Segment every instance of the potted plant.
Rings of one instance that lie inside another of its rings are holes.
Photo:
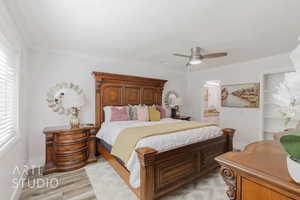
[[[284,135],[280,138],[280,141],[282,145],[288,154],[287,159],[287,165],[290,176],[292,177],[294,181],[300,184],[300,130],[293,130],[295,131],[290,131],[288,134]]]

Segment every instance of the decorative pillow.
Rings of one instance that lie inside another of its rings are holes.
[[[135,106],[129,105],[128,108],[129,120],[137,120],[138,119],[137,114],[137,106]]]
[[[166,118],[166,111],[162,106],[158,105],[156,105],[156,109],[160,112],[160,116],[161,120],[162,118]]]
[[[137,106],[137,119],[140,121],[149,121],[149,117],[148,110],[147,106]]]
[[[128,112],[127,107],[111,107],[111,117],[110,121],[126,121],[130,120],[128,118]]]
[[[150,108],[149,106],[149,120],[152,121],[160,121],[160,112],[156,110],[156,107],[155,106],[151,106]]]
[[[111,120],[111,106],[106,106],[103,108],[104,112],[104,116],[105,122],[110,122]]]

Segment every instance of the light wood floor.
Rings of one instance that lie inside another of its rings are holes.
[[[29,176],[28,177],[24,185],[20,200],[97,200],[92,186],[84,168],[78,170],[70,172],[62,173],[56,173],[44,176],[43,176],[36,172]],[[39,188],[38,186],[43,186]]]

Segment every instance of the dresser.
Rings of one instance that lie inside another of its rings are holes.
[[[300,200],[300,184],[295,183],[289,175],[286,164],[286,160],[287,154],[278,143],[271,141],[262,141],[264,142],[259,142],[248,145],[243,152],[232,152],[216,157],[217,162],[221,165],[221,174],[228,187],[227,193],[228,199],[233,200]]]
[[[44,168],[43,173],[48,174],[54,172],[63,172],[77,169],[82,167],[89,163],[98,161],[95,155],[96,149],[95,137],[100,127],[89,124],[83,125],[78,128],[73,128],[72,130],[69,126],[49,127],[45,128],[43,132],[44,132],[46,144],[46,159]]]

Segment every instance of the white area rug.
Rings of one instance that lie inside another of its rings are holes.
[[[137,200],[137,198],[134,194],[123,181],[109,164],[109,163],[102,158],[100,158],[97,163],[91,164],[85,167],[87,174],[89,177],[95,192],[96,196],[98,200]],[[202,178],[197,182],[193,184],[190,184],[162,198],[162,200],[228,200],[226,193],[226,186],[217,170],[215,173],[212,173],[207,176]]]

